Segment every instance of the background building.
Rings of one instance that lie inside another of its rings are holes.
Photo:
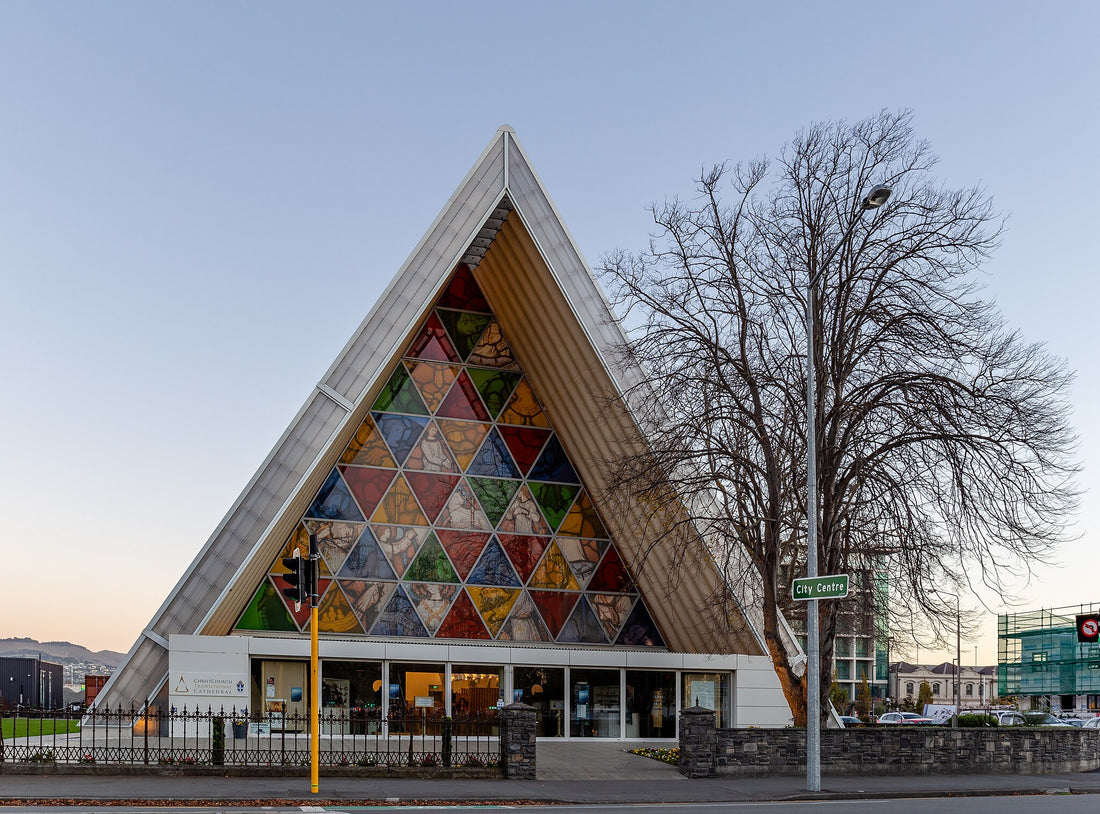
[[[932,691],[932,704],[954,704],[956,666],[951,662],[929,665],[895,662],[890,665],[889,697],[898,704],[908,698],[915,703],[918,699],[921,682],[927,681]],[[975,709],[987,707],[994,703],[997,697],[995,677],[996,668],[989,666],[963,666],[959,675],[960,709]]]
[[[39,658],[17,657],[0,657],[0,697],[7,708],[25,707],[37,709],[56,709],[64,706],[63,677],[62,665],[44,661]]]
[[[1100,643],[1078,642],[1076,622],[1077,615],[1100,613],[1100,604],[1088,603],[998,616],[998,695],[1027,698],[1033,708],[1045,708],[1055,712],[1100,712]]]

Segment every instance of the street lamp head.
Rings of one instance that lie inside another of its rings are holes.
[[[892,189],[884,185],[876,185],[862,201],[863,209],[866,210],[878,208],[886,202],[892,193]]]

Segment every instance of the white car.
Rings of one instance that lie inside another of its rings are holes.
[[[921,716],[915,713],[905,712],[889,712],[882,715],[878,718],[878,724],[932,724],[936,723],[932,719]]]
[[[1083,724],[1082,729],[1100,729],[1100,717],[1094,717],[1089,719]]]
[[[1027,724],[1021,712],[1016,711],[1006,711],[997,714],[998,726],[1023,726]]]

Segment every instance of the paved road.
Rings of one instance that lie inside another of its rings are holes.
[[[674,767],[627,753],[622,744],[593,741],[538,744],[538,778],[533,781],[503,780],[435,780],[321,777],[319,796],[309,795],[309,777],[199,777],[55,775],[0,775],[0,801],[49,800],[277,801],[281,804],[332,805],[347,811],[349,805],[391,801],[487,801],[496,802],[581,803],[603,807],[647,803],[695,804],[696,814],[715,810],[714,803],[791,802],[799,800],[850,801],[923,798],[927,806],[920,811],[959,810],[959,800],[941,809],[932,808],[931,800],[950,796],[1033,795],[1048,792],[1074,792],[1074,797],[1043,796],[1044,801],[1084,799],[1094,812],[1100,809],[1100,772],[1051,775],[984,775],[857,777],[823,777],[821,794],[805,793],[805,777],[717,778],[686,780]],[[987,802],[973,799],[965,804],[970,814],[983,810]],[[996,814],[1010,811],[1002,796]]]

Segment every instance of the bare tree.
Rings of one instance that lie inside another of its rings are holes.
[[[806,482],[805,292],[809,278],[821,274],[814,317],[820,572],[881,575],[890,588],[890,625],[899,640],[926,619],[933,636],[955,628],[955,601],[942,593],[982,584],[1003,596],[1007,581],[1050,559],[1075,505],[1075,439],[1067,421],[1066,389],[1071,377],[1063,362],[1006,326],[992,302],[982,299],[977,274],[1000,240],[1002,223],[983,189],[944,189],[932,174],[936,158],[912,130],[910,113],[882,113],[857,123],[819,123],[798,134],[776,160],[713,167],[698,178],[698,198],[652,207],[657,230],[647,252],[606,256],[600,270],[629,331],[628,353],[646,375],[627,397],[653,442],[645,453],[613,462],[617,487],[672,515],[672,503],[687,505],[684,521],[699,527],[731,579],[752,582],[762,591],[763,635],[797,723],[806,721],[804,676],[783,643],[779,611],[797,612],[790,600],[790,580],[804,573]],[[828,692],[839,601],[821,602],[820,630],[823,697]],[[888,204],[864,216],[826,269],[821,265],[858,215],[861,199],[877,183],[894,188]],[[737,570],[742,559],[750,564],[751,575]]]

